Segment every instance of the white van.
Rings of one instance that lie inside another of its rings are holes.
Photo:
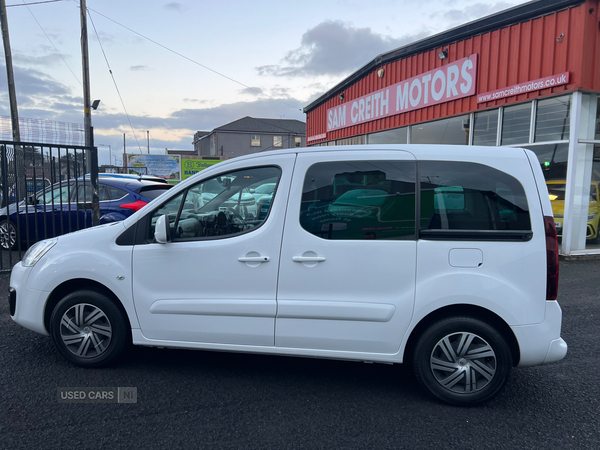
[[[551,205],[541,168],[535,154],[524,149],[484,147],[384,145],[305,148],[266,152],[221,162],[182,182],[124,221],[73,233],[34,244],[13,270],[10,282],[10,313],[17,324],[52,337],[61,353],[76,365],[94,367],[112,363],[130,341],[137,345],[305,356],[375,362],[412,364],[420,382],[433,396],[452,404],[471,405],[489,400],[501,390],[514,366],[525,367],[562,360],[568,348],[561,336],[561,310],[557,302],[558,247]],[[243,194],[262,191],[261,185],[276,184],[271,195],[261,195],[252,212],[243,206]],[[215,194],[207,201],[201,200],[207,182]]]

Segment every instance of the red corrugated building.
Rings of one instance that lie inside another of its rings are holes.
[[[600,253],[598,225],[600,221],[600,108],[597,94],[600,90],[600,0],[541,0],[527,3],[461,26],[378,56],[306,107],[307,121],[306,133],[308,145],[383,144],[389,143],[432,144],[457,144],[522,147],[533,150],[538,156],[547,180],[561,242],[562,254]]]

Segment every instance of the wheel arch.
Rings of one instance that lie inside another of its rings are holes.
[[[117,307],[123,315],[130,330],[131,330],[131,323],[128,315],[123,305],[116,295],[108,288],[102,284],[96,281],[89,279],[79,278],[69,280],[62,283],[53,290],[49,296],[44,309],[44,326],[47,332],[50,333],[50,321],[52,313],[57,304],[68,294],[81,290],[91,290],[106,295]]]
[[[505,338],[513,357],[513,366],[518,365],[520,358],[520,351],[517,339],[510,327],[502,318],[495,313],[489,310],[479,306],[467,304],[459,304],[446,306],[431,312],[420,320],[418,324],[413,328],[411,332],[404,350],[403,361],[404,363],[412,361],[415,347],[419,338],[426,329],[434,323],[440,320],[448,317],[457,316],[470,317],[476,319],[482,320],[495,328]]]

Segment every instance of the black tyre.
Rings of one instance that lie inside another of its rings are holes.
[[[71,293],[62,299],[53,310],[50,322],[50,333],[59,351],[70,361],[80,366],[87,367],[97,367],[106,366],[114,362],[123,352],[130,340],[131,333],[129,327],[128,322],[118,307],[104,295],[98,292],[89,290],[83,290]]]
[[[11,250],[15,246],[17,235],[16,227],[11,221],[7,220],[2,220],[0,223],[0,247],[5,250]]]
[[[415,347],[413,361],[415,373],[419,381],[429,393],[438,399],[454,405],[469,406],[477,405],[488,401],[498,394],[506,383],[512,370],[513,362],[511,351],[503,336],[494,328],[483,321],[468,317],[450,317],[431,325],[420,337]]]

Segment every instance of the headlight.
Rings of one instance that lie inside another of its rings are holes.
[[[588,221],[591,221],[595,219],[596,215],[597,214],[589,214],[588,217]]]
[[[58,241],[57,237],[52,239],[44,240],[37,243],[30,247],[26,252],[24,256],[22,261],[22,265],[26,267],[33,267]]]

